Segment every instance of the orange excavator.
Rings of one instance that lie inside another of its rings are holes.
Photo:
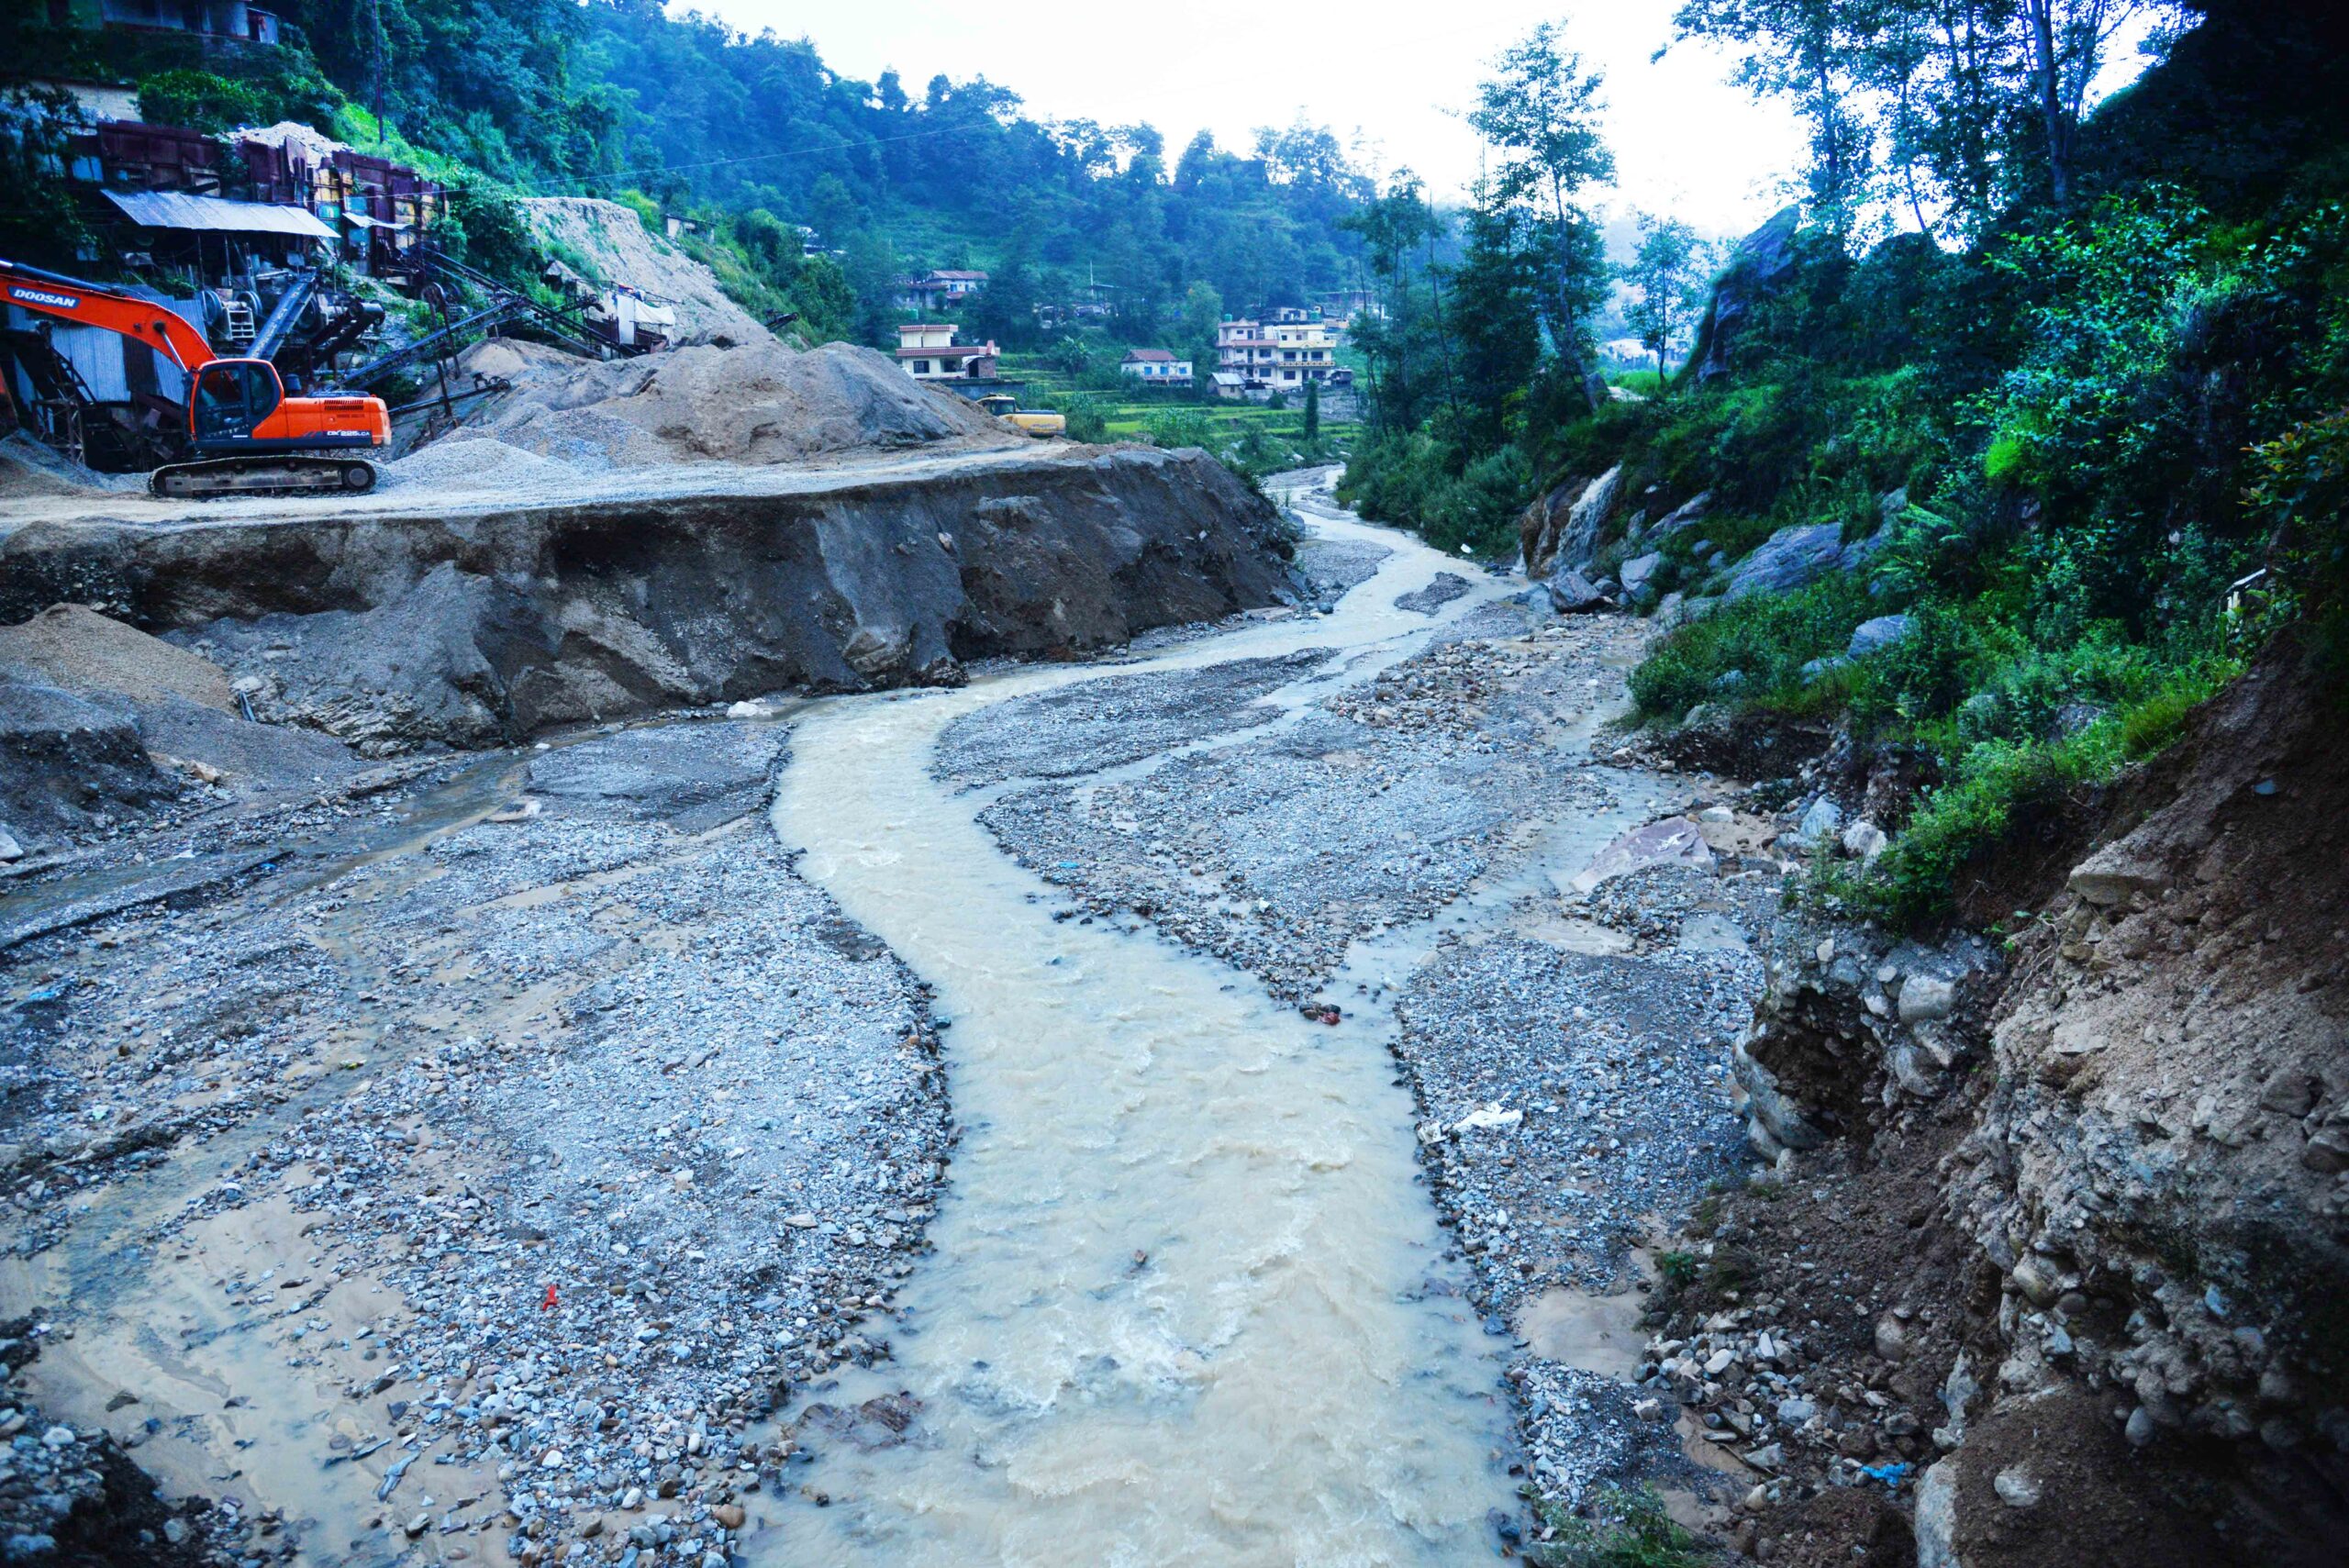
[[[115,332],[145,346],[188,374],[191,387],[179,446],[193,456],[158,468],[150,476],[150,490],[159,497],[196,499],[225,495],[329,490],[362,494],[374,486],[378,471],[362,454],[389,444],[389,411],[381,398],[359,394],[289,396],[275,365],[266,359],[218,357],[195,326],[163,306],[39,269],[0,260],[0,300],[35,313]]]

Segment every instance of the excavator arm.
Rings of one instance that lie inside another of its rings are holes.
[[[113,331],[148,346],[192,375],[217,357],[201,333],[180,316],[160,305],[117,293],[64,275],[0,260],[0,298],[14,306],[70,322]]]

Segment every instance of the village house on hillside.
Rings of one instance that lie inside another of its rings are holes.
[[[271,45],[280,42],[280,20],[274,12],[234,0],[46,0],[48,18],[53,26],[106,27],[138,30],[180,31]]]
[[[996,377],[1000,350],[993,340],[978,346],[958,343],[959,329],[953,323],[907,323],[898,327],[899,345],[896,355],[902,368],[916,380],[927,382],[992,381]]]
[[[1194,382],[1194,361],[1185,359],[1179,359],[1168,350],[1152,348],[1130,350],[1124,357],[1119,368],[1122,373],[1148,384],[1188,387]]]
[[[1300,392],[1309,384],[1341,387],[1352,384],[1352,373],[1336,363],[1337,335],[1318,309],[1285,307],[1265,312],[1262,319],[1227,317],[1219,325],[1216,383],[1219,395],[1227,398],[1264,399],[1275,393]]]
[[[899,287],[895,302],[900,309],[930,311],[958,304],[984,291],[990,276],[985,271],[945,270],[932,271],[920,277],[906,281]]]
[[[417,270],[411,251],[446,210],[441,184],[408,167],[360,150],[295,121],[243,129],[223,136],[141,120],[133,88],[71,78],[30,83],[58,95],[57,122],[66,134],[64,172],[89,227],[107,243],[99,248],[179,272],[192,282],[216,284],[253,265],[306,266],[319,243],[332,246],[333,259],[369,275],[406,278]]]

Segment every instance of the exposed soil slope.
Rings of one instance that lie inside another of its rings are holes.
[[[1776,1184],[1734,1199],[1698,1228],[1701,1267],[1666,1335],[1790,1328],[1814,1384],[1842,1392],[1806,1407],[1787,1444],[1787,1482],[1759,1489],[1740,1542],[1780,1562],[1907,1562],[1983,1568],[2098,1562],[2289,1564],[2336,1562],[2349,1450],[2349,755],[2337,742],[2341,699],[2286,651],[2196,715],[2184,741],[2116,792],[2108,826],[1996,963],[1967,941],[1888,951],[1871,935],[1791,920],[1775,941],[1770,989],[1739,1055],[1760,1145],[1779,1157]],[[1872,1511],[1896,1496],[1854,1463],[1898,1461],[1913,1470],[1894,1479],[1915,1517],[1914,1540],[1877,1537]]]
[[[162,528],[100,519],[28,523],[0,541],[0,620],[26,617],[59,601],[88,604],[206,654],[245,685],[260,717],[317,727],[377,755],[423,744],[477,746],[520,739],[556,726],[799,688],[842,690],[960,680],[961,661],[1111,645],[1150,627],[1199,620],[1273,602],[1282,591],[1279,518],[1270,505],[1203,454],[1060,447],[763,484],[723,477],[696,491],[562,502],[350,507],[327,517],[259,516]]]

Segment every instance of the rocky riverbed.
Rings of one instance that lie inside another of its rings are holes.
[[[839,1407],[906,1330],[896,1315],[949,1186],[957,1056],[925,981],[813,883],[764,815],[802,709],[787,702],[562,735],[539,747],[340,772],[308,788],[184,817],[13,884],[5,902],[8,1210],[0,1308],[25,1318],[12,1399],[73,1482],[0,1484],[6,1527],[64,1540],[83,1496],[161,1485],[130,1538],[199,1561],[695,1563],[789,1560],[811,1504],[937,1429],[918,1401]],[[1519,1437],[1491,1485],[1486,1551],[1553,1528],[1510,1507],[1518,1484],[1546,1509],[1587,1507],[1607,1483],[1661,1477],[1693,1518],[1733,1490],[1684,1455],[1675,1401],[1634,1383],[1659,1244],[1747,1159],[1729,1058],[1762,979],[1751,951],[1787,864],[1763,847],[1784,828],[1710,777],[1633,753],[1610,728],[1642,632],[1618,618],[1560,621],[1480,572],[1338,517],[1307,476],[1297,604],[1155,639],[1071,678],[963,694],[926,765],[1059,922],[1183,952],[1352,1060],[1391,1060],[1401,1173],[1412,1149],[1441,1228],[1424,1291],[1459,1298],[1489,1344]]]
[[[744,1504],[789,1461],[788,1444],[753,1446],[743,1434],[791,1384],[887,1351],[887,1298],[916,1256],[953,1136],[921,984],[794,873],[757,814],[785,753],[782,726],[707,722],[607,734],[505,760],[484,780],[478,762],[317,807],[165,834],[118,872],[167,873],[177,856],[261,858],[189,909],[147,903],[22,944],[10,954],[11,1226],[0,1287],[43,1353],[18,1379],[50,1422],[117,1440],[174,1494],[205,1498],[181,1524],[229,1554],[330,1561],[540,1561],[557,1542],[651,1534],[676,1562],[727,1552]]]

